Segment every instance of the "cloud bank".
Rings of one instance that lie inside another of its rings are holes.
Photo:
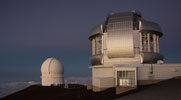
[[[0,98],[4,97],[5,96],[9,95],[13,93],[23,89],[29,86],[37,84],[41,84],[40,82],[34,81],[15,81],[13,82],[0,82]],[[68,77],[64,79],[67,80],[69,84],[75,84],[90,85],[91,83],[91,77]]]

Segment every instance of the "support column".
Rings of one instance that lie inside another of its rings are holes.
[[[147,33],[147,35],[148,44],[147,47],[148,45],[147,49],[148,47],[148,52],[150,52],[150,33]]]
[[[92,55],[95,55],[95,38],[93,38],[92,41]]]
[[[103,44],[104,52],[103,53],[105,54],[103,54],[104,58],[104,59],[108,59],[107,54],[107,33],[104,33],[103,36],[103,42],[104,46]]]
[[[143,34],[144,38],[143,36],[144,41],[143,39],[144,44],[143,49],[144,47],[143,52],[146,52],[147,42],[147,38],[146,40],[147,35],[146,32],[143,33],[144,35]]]
[[[104,38],[102,34],[101,37],[101,54],[104,54]]]
[[[98,54],[98,37],[96,35],[95,40],[95,54]]]
[[[97,54],[102,54],[102,35],[98,35],[100,36],[97,36],[97,46],[98,44],[97,49]]]
[[[140,39],[140,52],[142,52],[142,32],[139,33]]]
[[[155,54],[157,51],[157,46],[156,39],[157,41],[156,37],[156,34],[153,34],[153,49]]]
[[[159,35],[157,35],[157,53],[161,52],[160,51],[160,46]]]

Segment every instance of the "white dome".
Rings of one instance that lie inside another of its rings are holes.
[[[43,63],[41,67],[41,71],[42,77],[41,76],[42,80],[42,85],[45,86],[56,85],[65,83],[64,82],[64,69],[63,65],[58,59],[54,58],[47,58]]]
[[[41,67],[41,73],[44,74],[62,74],[63,76],[64,72],[64,68],[63,65],[58,59],[54,58],[47,58],[43,63]]]

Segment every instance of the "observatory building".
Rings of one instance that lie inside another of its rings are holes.
[[[41,71],[42,77],[41,75],[42,81],[42,86],[56,86],[62,84],[64,84],[64,69],[63,65],[58,59],[54,58],[47,58],[43,63],[41,67]]]
[[[93,91],[100,91],[112,87],[116,87],[117,92],[121,91],[124,89],[125,91],[129,90],[134,89],[139,85],[152,84],[164,80],[176,77],[181,76],[181,64],[164,64],[164,58],[160,51],[160,38],[164,35],[159,25],[155,22],[149,21],[143,19],[141,13],[134,11],[130,12],[116,13],[109,14],[104,24],[97,25],[92,29],[91,34],[89,38],[92,43],[92,57],[91,55],[90,60],[92,71],[92,79]]]

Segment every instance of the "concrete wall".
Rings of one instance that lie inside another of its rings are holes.
[[[115,79],[114,74],[113,67],[93,67],[92,70],[92,75],[93,77],[92,78],[93,86],[101,88],[115,87]]]
[[[151,64],[145,64],[142,66],[137,67],[137,73],[138,77],[137,75],[138,80],[163,80],[173,78],[179,76],[181,76],[181,64],[153,64],[151,69]]]

